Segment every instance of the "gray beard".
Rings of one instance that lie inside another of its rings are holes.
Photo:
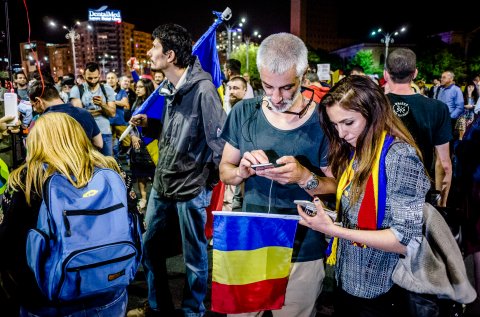
[[[271,110],[275,112],[282,113],[289,110],[293,105],[298,97],[301,96],[301,87],[300,85],[292,98],[287,100],[283,100],[281,105],[278,106],[273,104],[270,96],[267,96],[267,99],[270,105]]]

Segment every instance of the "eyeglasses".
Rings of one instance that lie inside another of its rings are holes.
[[[310,88],[302,86],[300,90],[302,94],[304,91],[308,91],[312,94],[311,95],[310,99],[307,104],[300,112],[286,111],[282,112],[284,113],[296,115],[298,115],[299,119],[300,119],[305,116],[313,100],[314,96],[314,90]],[[303,99],[303,96],[302,97]]]

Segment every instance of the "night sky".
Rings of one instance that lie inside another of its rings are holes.
[[[62,29],[54,30],[48,26],[48,20],[55,20],[62,25],[72,26],[76,20],[88,20],[88,8],[96,9],[107,4],[109,8],[121,10],[123,21],[135,24],[140,31],[151,32],[158,25],[169,22],[177,23],[187,28],[195,39],[201,36],[213,22],[213,11],[222,11],[228,6],[233,10],[233,16],[229,23],[234,23],[244,16],[248,17],[247,32],[259,30],[263,37],[276,32],[289,31],[290,15],[290,0],[245,0],[241,1],[233,0],[226,1],[214,0],[196,0],[193,5],[178,1],[147,0],[141,1],[123,0],[111,1],[61,0],[25,0],[28,7],[31,26],[31,40],[40,40],[57,43],[66,42],[65,33]],[[338,3],[337,13],[340,21],[338,28],[339,36],[358,38],[359,42],[367,40],[370,31],[381,25],[388,33],[403,25],[407,26],[409,31],[406,35],[405,41],[422,37],[427,34],[452,30],[472,30],[479,26],[477,10],[460,3],[449,5],[447,9],[430,2],[412,1],[392,2],[387,6],[386,1],[357,1],[351,3],[334,0],[324,0],[325,3]],[[9,7],[10,29],[13,60],[18,60],[18,43],[28,40],[28,25],[24,3],[20,0],[7,0]],[[2,7],[0,14],[0,31],[5,29],[5,12]]]
[[[290,0],[275,0],[275,6],[270,6],[267,12],[261,10],[265,4],[254,7],[250,4],[262,1],[232,1],[198,0],[193,6],[179,1],[148,0],[144,1],[105,1],[65,0],[61,1],[45,0],[26,0],[29,12],[31,27],[31,40],[42,40],[55,43],[65,42],[65,31],[60,29],[54,30],[48,26],[48,20],[56,20],[60,25],[73,26],[76,20],[84,21],[88,20],[88,8],[97,9],[106,4],[109,9],[117,9],[121,11],[123,21],[135,24],[137,29],[146,32],[151,33],[156,26],[165,23],[176,23],[185,27],[191,32],[193,39],[198,39],[208,28],[213,22],[215,17],[211,11],[223,11],[227,6],[231,8],[233,15],[229,23],[235,24],[241,17],[246,16],[248,20],[246,27],[249,32],[258,29],[261,34],[270,34],[283,31],[289,32],[289,16]],[[28,26],[25,8],[21,0],[8,0],[9,8],[12,54],[18,54],[18,43],[27,41],[28,35]],[[0,16],[0,30],[5,29],[2,9]]]

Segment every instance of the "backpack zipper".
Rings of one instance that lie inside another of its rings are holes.
[[[69,216],[90,215],[96,216],[105,214],[110,212],[124,207],[124,203],[119,203],[117,204],[106,208],[94,210],[93,209],[75,210],[64,210],[62,214],[63,216],[65,226],[66,230],[66,236],[69,237],[71,236],[71,231],[70,224],[68,218]]]
[[[92,264],[80,266],[72,268],[67,268],[66,271],[69,272],[73,272],[102,266],[112,263],[119,262],[129,259],[135,256],[137,252],[133,252],[133,253],[117,258],[104,261]]]

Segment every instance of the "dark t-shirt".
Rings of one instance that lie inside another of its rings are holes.
[[[59,112],[68,114],[78,122],[79,122],[85,131],[88,138],[91,140],[100,133],[100,131],[93,117],[86,109],[75,107],[70,104],[62,104],[58,105],[51,106],[46,109],[44,113],[53,112]]]
[[[290,130],[281,130],[271,125],[267,120],[261,108],[261,96],[252,99],[242,100],[233,108],[228,117],[221,136],[234,147],[240,150],[241,154],[248,151],[261,149],[268,155],[271,163],[283,156],[293,156],[304,166],[317,175],[323,175],[319,167],[327,167],[328,141],[320,126],[317,110],[301,127]],[[296,205],[292,202],[296,199],[305,200],[312,200],[310,195],[296,184],[281,185],[266,178],[254,175],[245,180],[245,191],[242,211],[268,213],[270,201],[270,213],[298,215]],[[299,262],[315,260],[323,257],[323,253],[325,245],[325,238],[323,234],[299,225],[296,234],[293,256],[293,260]]]
[[[394,113],[401,119],[416,141],[422,153],[424,164],[429,171],[430,175],[434,175],[433,155],[435,146],[447,143],[452,139],[451,121],[447,105],[438,100],[428,98],[420,94],[406,95],[400,95],[389,93],[387,95],[393,107]]]

